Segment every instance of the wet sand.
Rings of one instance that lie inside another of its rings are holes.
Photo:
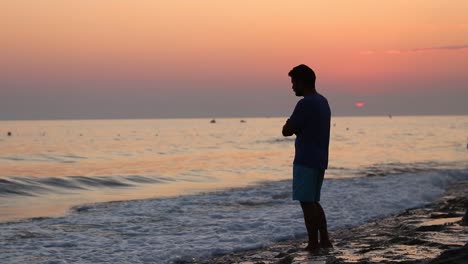
[[[400,263],[404,264],[423,263],[438,264],[447,263],[468,263],[468,216],[462,217],[467,213],[468,203],[468,180],[449,187],[444,196],[430,205],[420,208],[409,209],[402,213],[368,223],[354,228],[336,230],[330,233],[336,248],[328,251],[324,250],[314,254],[301,250],[306,245],[305,241],[283,241],[271,246],[256,250],[234,253],[207,259],[194,259],[188,262],[184,261],[180,263],[193,263],[216,264],[227,263],[260,264],[279,263],[283,264],[294,263],[340,264],[345,263]]]

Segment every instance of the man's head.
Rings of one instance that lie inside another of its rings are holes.
[[[302,64],[293,68],[288,74],[291,78],[292,88],[297,96],[303,96],[307,94],[316,92],[315,87],[316,76],[313,70],[307,66]]]

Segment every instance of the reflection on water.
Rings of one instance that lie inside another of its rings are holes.
[[[0,221],[24,217],[61,215],[71,206],[84,203],[171,196],[238,186],[245,186],[259,182],[289,179],[294,151],[293,138],[283,138],[280,130],[286,118],[248,118],[243,124],[237,119],[218,119],[214,125],[206,119],[109,120],[41,121],[0,121]],[[435,117],[418,117],[333,117],[330,151],[330,166],[326,176],[335,178],[369,176],[381,176],[439,168],[467,166],[466,140],[468,128],[468,116]],[[12,136],[6,135],[11,130]]]

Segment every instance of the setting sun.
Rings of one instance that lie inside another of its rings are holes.
[[[365,103],[363,102],[356,102],[355,105],[357,107],[361,107],[365,106]]]

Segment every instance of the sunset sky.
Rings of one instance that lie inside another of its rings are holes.
[[[329,99],[334,115],[468,114],[468,1],[416,0],[370,1],[282,1],[142,0],[85,0],[75,1],[53,0],[7,0],[0,3],[0,119],[113,118],[206,117],[288,116],[296,103],[287,74],[292,67],[304,63],[312,67],[317,75],[317,89]]]

